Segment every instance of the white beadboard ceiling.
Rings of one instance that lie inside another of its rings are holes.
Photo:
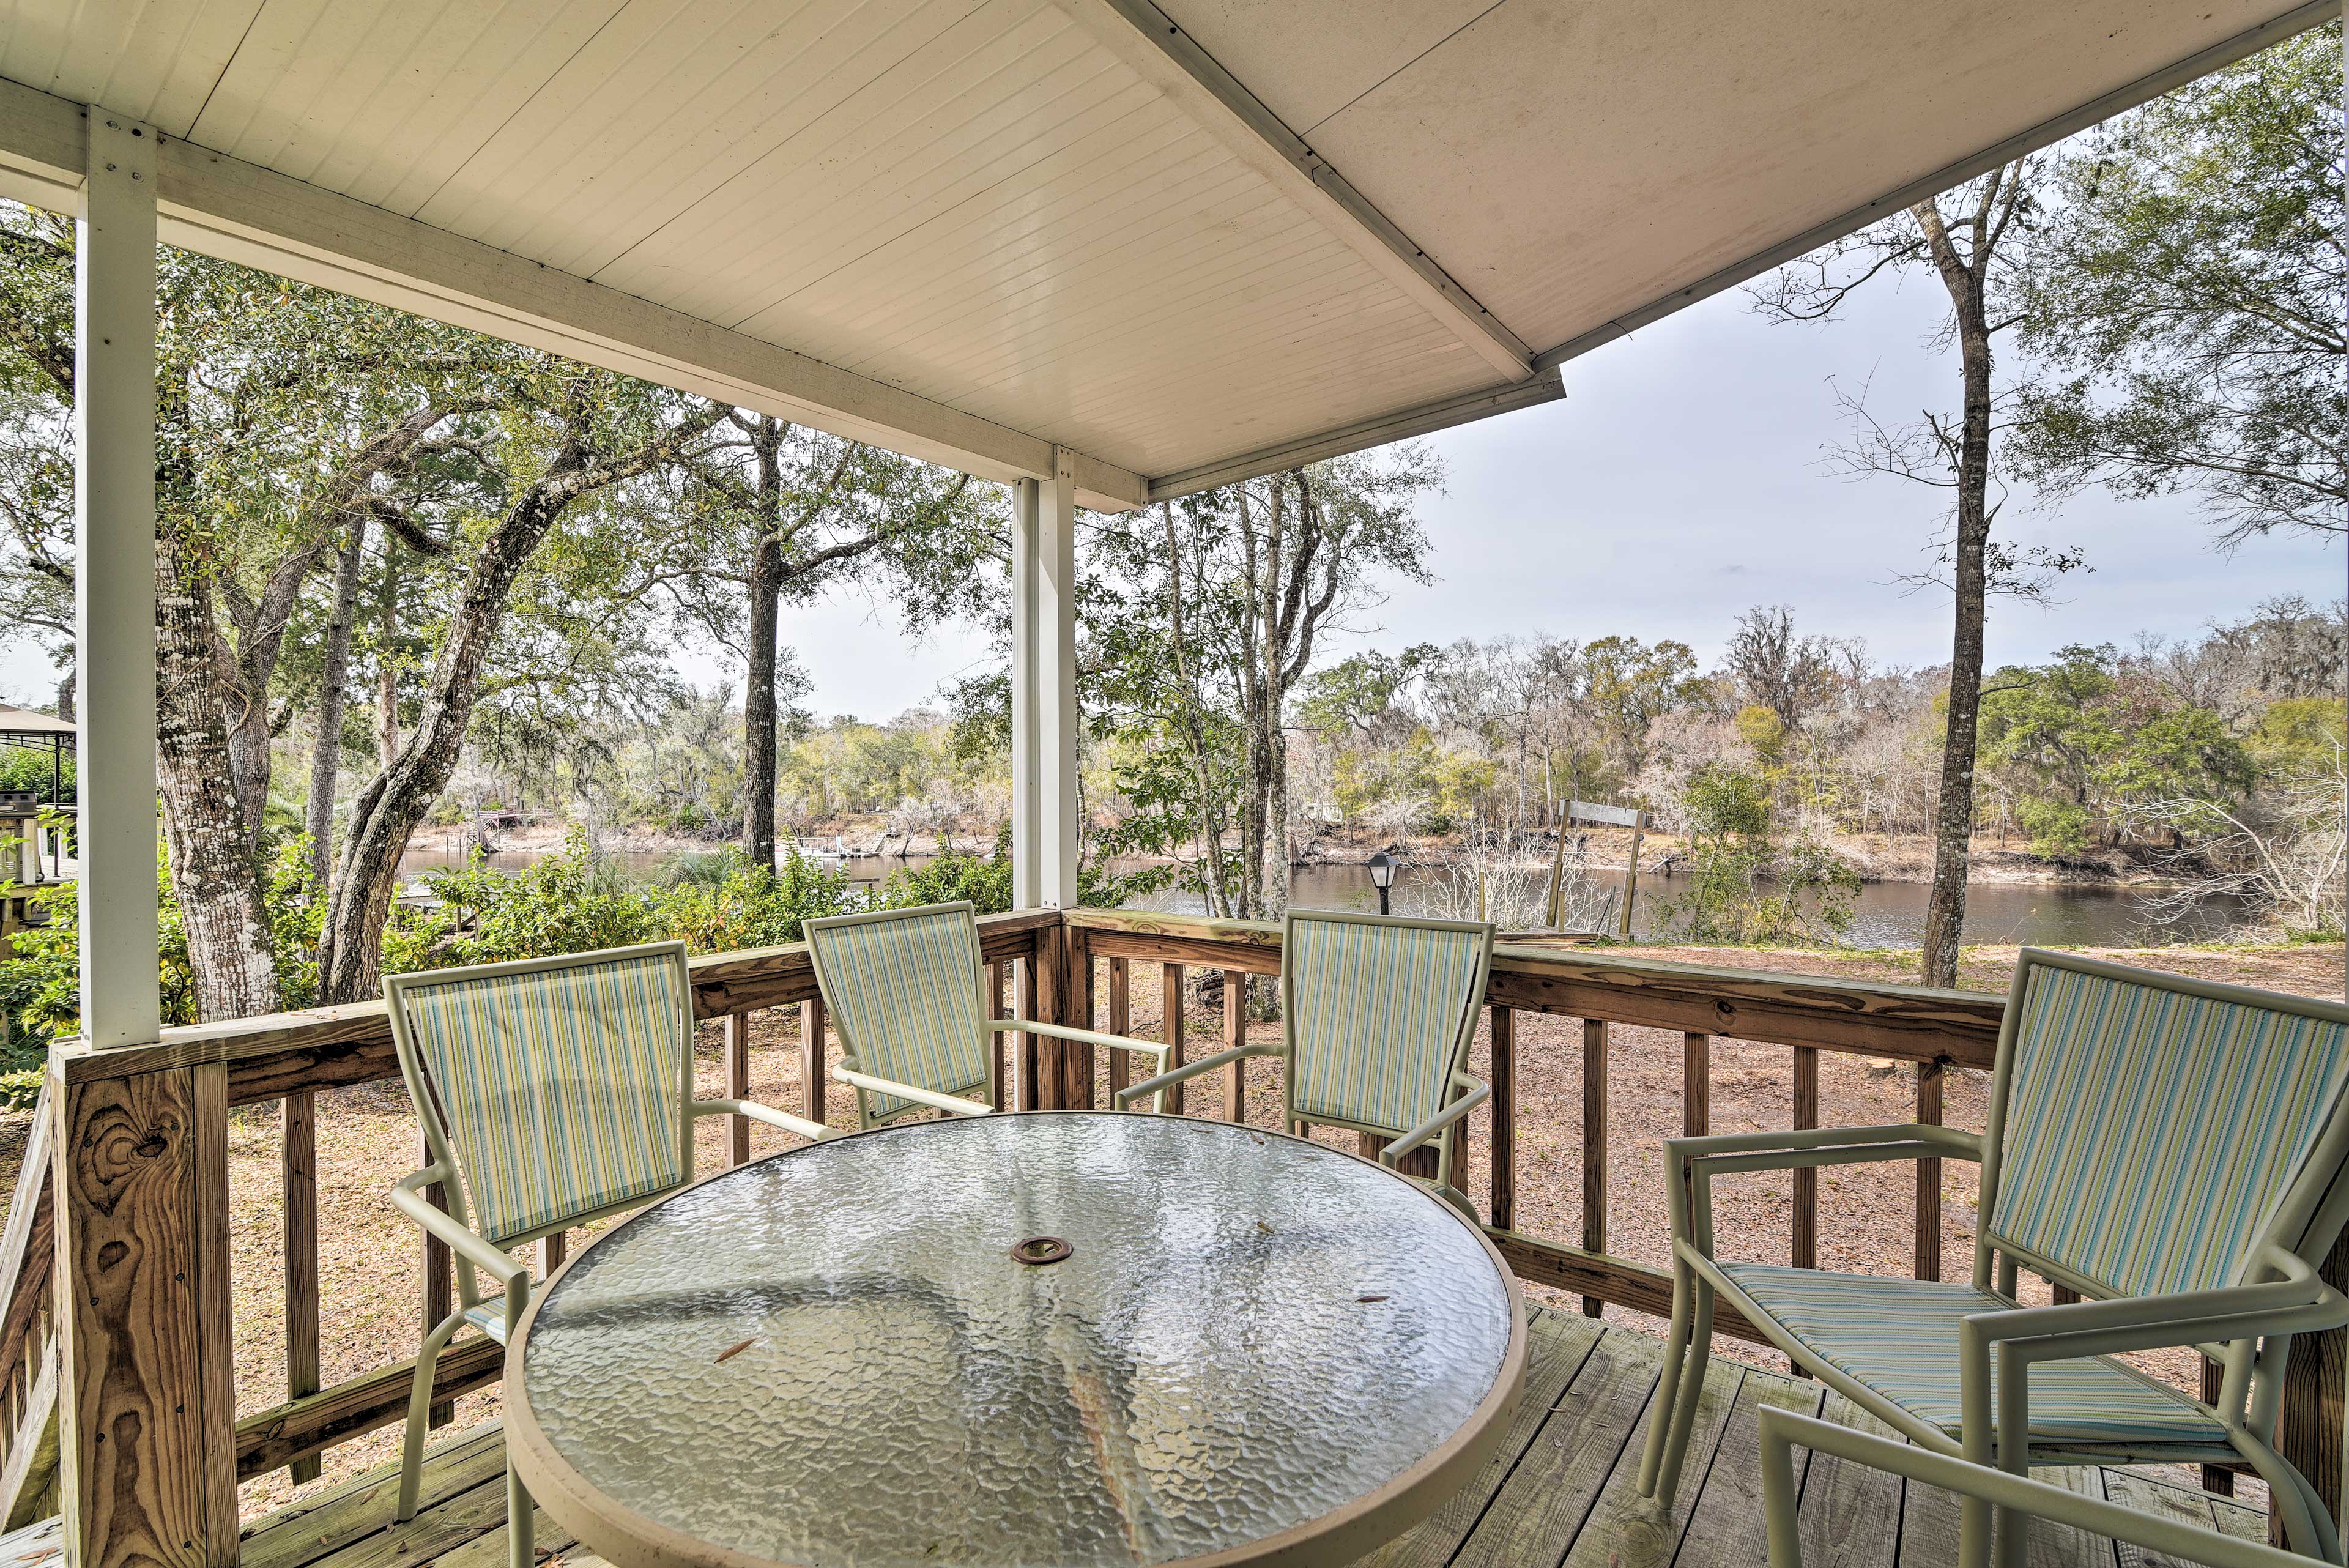
[[[1020,440],[1071,447],[1094,463],[1093,501],[1113,504],[1390,434],[1554,396],[1557,362],[1820,239],[1920,181],[2071,128],[2085,106],[2112,108],[2338,9],[2264,0],[1761,0],[1703,7],[1595,0],[0,0],[0,78],[52,99],[135,116],[213,159],[207,180],[251,166],[674,313],[722,345],[771,346],[839,372],[779,410],[988,470],[1032,468]],[[43,164],[24,115],[0,113],[0,163]],[[1258,107],[1236,117],[1198,84],[1220,67]],[[448,296],[467,285],[418,245],[417,277]],[[541,314],[589,313],[603,292],[577,288]],[[1368,227],[1330,204],[1341,186],[1373,211]],[[706,387],[766,385],[717,365]]]

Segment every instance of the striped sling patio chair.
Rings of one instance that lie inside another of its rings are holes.
[[[1248,1055],[1283,1058],[1284,1121],[1295,1132],[1313,1125],[1339,1127],[1388,1138],[1378,1158],[1392,1169],[1410,1152],[1433,1142],[1438,1154],[1431,1187],[1474,1219],[1475,1208],[1453,1182],[1458,1122],[1491,1094],[1488,1086],[1464,1071],[1485,992],[1495,929],[1488,923],[1432,920],[1334,911],[1288,911],[1282,924],[1283,1038],[1280,1044],[1244,1044],[1206,1057],[1120,1092],[1121,1105]]]
[[[459,1294],[458,1309],[427,1334],[417,1360],[403,1448],[398,1519],[412,1520],[418,1508],[423,1447],[438,1358],[453,1335],[469,1325],[503,1345],[529,1304],[532,1279],[509,1249],[643,1206],[687,1186],[693,1179],[692,1122],[704,1115],[741,1115],[813,1139],[826,1135],[823,1126],[747,1101],[695,1099],[692,1083],[692,997],[684,943],[667,943],[388,977],[383,985],[401,1071],[419,1117],[429,1164],[393,1187],[391,1202],[453,1252]],[[513,1568],[531,1568],[533,1503],[508,1470],[509,1557]],[[445,1212],[425,1197],[436,1186],[448,1196]],[[481,1275],[497,1281],[500,1294],[484,1294]]]
[[[2314,1490],[2273,1448],[2292,1337],[2349,1324],[2349,1303],[2316,1272],[2349,1216],[2348,1007],[2027,949],[2020,956],[1999,1039],[1985,1134],[1920,1125],[1693,1137],[1666,1143],[1675,1280],[1671,1327],[1640,1477],[1642,1494],[1674,1499],[1697,1405],[1716,1299],[1724,1299],[1798,1364],[1921,1448],[2023,1477],[2031,1465],[2247,1462],[2270,1484],[2273,1507],[2296,1551],[2339,1563],[2340,1535]],[[1917,1281],[1723,1261],[1714,1256],[1711,1181],[1734,1172],[1947,1157],[1979,1162],[1981,1188],[1971,1282]],[[1959,1561],[1968,1568],[2023,1563],[2029,1513],[1976,1488],[1962,1503]],[[2135,1351],[2196,1346],[2223,1369],[2216,1402],[2191,1397],[2116,1358]],[[2024,1308],[2015,1299],[2021,1268],[2080,1294],[2075,1303]],[[2091,1529],[2096,1521],[2036,1499],[2032,1509]]]
[[[1011,1031],[1144,1054],[1163,1064],[1167,1048],[1162,1044],[1053,1023],[988,1016],[986,972],[973,904],[957,902],[809,919],[803,926],[818,984],[843,1047],[839,1076],[855,1088],[859,1131],[882,1127],[929,1111],[978,1116],[1001,1102],[993,1033]]]

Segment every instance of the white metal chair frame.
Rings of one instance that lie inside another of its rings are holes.
[[[409,1521],[419,1509],[422,1454],[438,1359],[454,1334],[471,1320],[504,1345],[530,1303],[530,1272],[505,1251],[610,1216],[631,1212],[681,1189],[694,1179],[693,1123],[702,1116],[740,1115],[814,1140],[833,1135],[833,1128],[751,1102],[733,1099],[700,1100],[693,1097],[692,991],[686,945],[678,940],[593,952],[388,976],[383,985],[399,1065],[418,1113],[429,1164],[396,1183],[389,1194],[392,1204],[452,1252],[459,1296],[457,1309],[427,1334],[418,1353],[402,1451],[397,1520]],[[564,1216],[498,1244],[472,1228],[468,1199],[431,1077],[418,1054],[404,1001],[408,991],[665,955],[677,971],[678,1181],[656,1191]],[[533,1502],[510,1467],[507,1479],[509,1556],[512,1568],[533,1568]],[[502,1317],[472,1315],[494,1301],[479,1288],[481,1272],[498,1281],[502,1293]],[[424,1189],[438,1185],[447,1196],[446,1210],[429,1202]]]
[[[966,899],[947,903],[811,919],[803,923],[812,966],[843,1045],[843,1061],[834,1075],[857,1089],[858,1131],[887,1126],[924,1109],[967,1116],[992,1114],[992,1106],[1003,1098],[998,1059],[989,1037],[998,1033],[1013,1032],[1149,1054],[1163,1069],[1170,1047],[1165,1044],[1034,1020],[992,1017],[987,1002],[991,978],[981,950],[974,905]],[[964,1094],[903,1083],[868,1072],[856,1064],[863,1059],[845,1012],[832,1002],[843,981],[827,964],[825,936],[841,929],[958,912],[968,924],[970,986],[968,1013],[960,1025],[976,1034],[987,1066],[988,1105],[965,1097]],[[871,1103],[876,1095],[912,1102],[883,1114],[874,1114]],[[1164,1110],[1163,1092],[1156,1108]]]
[[[1770,1568],[1801,1568],[1803,1561],[1793,1449],[1797,1447],[1847,1459],[1957,1493],[1965,1499],[2016,1515],[2043,1517],[2159,1552],[2166,1558],[2207,1563],[2212,1568],[2305,1568],[2308,1559],[2259,1542],[2242,1540],[1928,1449],[1903,1444],[1780,1407],[1764,1406],[1759,1412],[1760,1457]]]
[[[1290,959],[1296,949],[1288,933],[1299,919],[1406,929],[1425,929],[1484,933],[1483,949],[1447,1062],[1445,1092],[1461,1094],[1415,1127],[1396,1135],[1398,1129],[1324,1115],[1299,1116],[1294,1103],[1295,1073],[1283,1072],[1284,1121],[1288,1130],[1301,1135],[1307,1125],[1328,1126],[1393,1139],[1379,1148],[1378,1161],[1394,1170],[1402,1158],[1434,1140],[1438,1152],[1433,1189],[1475,1220],[1478,1218],[1470,1200],[1451,1184],[1457,1122],[1491,1097],[1490,1085],[1466,1073],[1464,1065],[1487,987],[1495,927],[1489,923],[1450,921],[1329,910],[1290,911],[1284,916],[1281,979],[1284,995],[1292,995]],[[1187,1079],[1247,1057],[1276,1057],[1288,1064],[1295,1048],[1289,1015],[1285,1009],[1280,1044],[1246,1044],[1211,1054],[1128,1087],[1115,1096],[1120,1109],[1145,1094],[1155,1094],[1162,1111],[1166,1089]]]
[[[2342,1563],[2341,1536],[2313,1485],[2273,1448],[2292,1337],[2349,1324],[2349,1300],[2320,1280],[2316,1270],[2349,1220],[2349,1103],[2339,1104],[2238,1269],[2242,1282],[2217,1289],[2140,1296],[2110,1296],[2106,1286],[1991,1231],[2015,1045],[2031,969],[2043,964],[2219,1001],[2349,1023],[2349,1006],[2147,971],[2067,954],[2025,948],[2020,955],[2000,1038],[1986,1136],[1926,1124],[1668,1139],[1665,1158],[1673,1243],[1674,1296],[1670,1334],[1639,1481],[1642,1496],[1672,1498],[1699,1399],[1716,1294],[1726,1298],[1781,1351],[1922,1448],[2024,1479],[2030,1464],[2248,1461],[2268,1484],[2292,1543],[2326,1562]],[[1719,1174],[1945,1157],[1975,1161],[1983,1168],[1972,1282],[2013,1302],[2021,1266],[2081,1293],[2083,1300],[2058,1305],[1990,1309],[1962,1319],[1959,1346],[1962,1438],[1958,1441],[1825,1361],[1715,1266],[1711,1182]],[[2228,1445],[2095,1445],[2031,1444],[2027,1379],[2031,1364],[2191,1345],[2224,1368],[2218,1402],[2189,1401],[2223,1426]],[[2002,1511],[1994,1542],[2001,1568],[2021,1568],[2026,1539],[2023,1516],[1998,1501],[2003,1490],[1971,1488],[1962,1509],[1959,1560],[1967,1568],[1987,1568],[1993,1548],[1993,1505]]]

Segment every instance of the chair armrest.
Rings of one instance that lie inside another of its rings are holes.
[[[2073,1490],[1766,1405],[1758,1413],[1762,1476],[1770,1562],[1784,1568],[1801,1568],[1796,1490],[1792,1449],[1797,1446],[2028,1514],[2043,1517],[2137,1545],[2178,1561],[2210,1564],[2210,1568],[2292,1568],[2310,1560],[2261,1542],[2228,1536],[2165,1515],[2143,1512]]]
[[[983,1116],[991,1114],[991,1107],[970,1100],[895,1082],[843,1067],[834,1067],[833,1075],[857,1087],[962,1116]]]
[[[1280,1055],[1283,1050],[1278,1045],[1250,1044],[1230,1048],[1188,1063],[1119,1091],[1115,1097],[1116,1108],[1127,1109],[1133,1101],[1158,1092],[1217,1067],[1246,1057]]]
[[[1807,1168],[1843,1164],[1950,1158],[1980,1161],[1982,1137],[1965,1130],[1928,1124],[1897,1124],[1874,1127],[1720,1135],[1665,1140],[1665,1158],[1671,1236],[1676,1249],[1684,1242],[1709,1258],[1712,1245],[1710,1182],[1713,1175],[1767,1169]]]
[[[2293,1261],[2295,1277],[2220,1289],[1983,1312],[1961,1319],[1959,1338],[1961,1417],[1967,1457],[1982,1464],[1992,1454],[1992,1361],[1995,1348],[1997,1388],[1996,1450],[2001,1467],[2017,1471],[2028,1461],[2028,1366],[2036,1362],[2325,1331],[2349,1324],[2349,1301]]]
[[[392,1204],[464,1260],[495,1278],[511,1293],[519,1282],[526,1286],[528,1269],[450,1214],[426,1200],[421,1189],[452,1179],[451,1174],[438,1165],[418,1171],[396,1183],[389,1194]]]
[[[1447,1105],[1402,1137],[1380,1150],[1378,1157],[1379,1162],[1392,1169],[1402,1158],[1416,1149],[1490,1097],[1491,1090],[1488,1085],[1464,1073],[1454,1072],[1452,1081],[1454,1086],[1468,1086],[1471,1093]]]
[[[837,1130],[817,1122],[755,1102],[737,1099],[695,1100],[690,1107],[695,1117],[717,1115],[739,1115],[813,1140],[833,1136]]]
[[[1143,1040],[1071,1026],[1011,1018],[988,1019],[985,1025],[991,1031],[1016,1031],[1099,1046],[1147,1053],[1163,1062],[1169,1047],[1164,1043]]]

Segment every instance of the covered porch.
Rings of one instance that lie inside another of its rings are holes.
[[[497,1438],[462,1437],[438,1460],[441,1499],[409,1536],[382,1533],[373,1480],[245,1526],[237,1487],[397,1422],[412,1370],[400,1361],[320,1387],[318,1094],[397,1075],[379,1002],[168,1030],[155,1009],[155,244],[160,239],[931,460],[1011,487],[1015,902],[982,926],[999,994],[1024,1017],[1123,1031],[1136,985],[1221,972],[1226,1042],[1247,1028],[1234,977],[1278,970],[1278,929],[1080,909],[1074,545],[1080,508],[1123,510],[1562,398],[1561,366],[1671,311],[2340,13],[2338,1],[1747,7],[1723,14],[1492,4],[1240,7],[1214,0],[830,4],[740,19],[635,0],[471,9],[264,0],[25,8],[0,24],[0,194],[77,215],[81,1039],[59,1050],[0,1251],[6,1524],[60,1511],[56,1542],[84,1565],[380,1564],[488,1552]],[[1667,1276],[1609,1249],[1609,1028],[1666,1030],[1682,1041],[1686,1129],[1707,1130],[1715,1036],[1789,1050],[1794,1127],[1819,1126],[1821,1052],[1879,1058],[1912,1078],[1917,1121],[1940,1122],[1948,1070],[1989,1066],[2002,1005],[1994,996],[1503,948],[1486,997],[1495,1104],[1476,1153],[1487,1231],[1523,1280],[1645,1314],[1666,1310]],[[1706,1382],[1703,1448],[1670,1528],[1636,1519],[1620,1471],[1653,1380],[1637,1333],[1544,1312],[1545,1377],[1479,1488],[1384,1553],[1394,1561],[1753,1561],[1752,1408],[1817,1390],[1726,1362]],[[237,1106],[281,1107],[285,1403],[241,1414],[234,1389],[227,1137]],[[1513,1019],[1531,1012],[1579,1021],[1579,1230],[1523,1231]],[[820,1116],[827,1033],[803,948],[698,959],[695,1010],[722,1028],[729,1087],[750,1080],[755,1013],[799,1009],[801,1077]],[[1930,1561],[1931,1498],[1821,1462],[1806,1487],[1806,1515],[1862,1561]],[[2283,1450],[2339,1501],[2344,1355],[2338,1333],[2296,1345]],[[1123,1053],[1014,1036],[1007,1108],[1094,1106],[1127,1077]],[[2089,1470],[2078,1485],[2251,1530],[2234,1504]],[[1942,1195],[1937,1169],[1918,1172],[1916,1273],[1940,1277]],[[499,1379],[497,1347],[473,1339],[440,1362],[449,1399]],[[1795,1179],[1786,1256],[1818,1261],[1818,1184]],[[448,1310],[447,1256],[426,1252],[424,1319]],[[1245,1062],[1225,1103],[1246,1114]]]

